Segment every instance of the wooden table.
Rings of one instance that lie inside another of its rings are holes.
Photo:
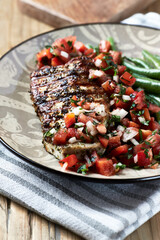
[[[32,212],[19,205],[3,196],[0,196],[0,240],[43,240],[82,240],[82,238],[77,236],[68,230],[63,228],[59,225],[52,223]],[[0,0],[0,31],[1,35],[0,40],[0,55],[4,54],[8,50],[12,47],[24,40],[39,33],[47,31],[54,28],[30,18],[20,13],[19,9],[18,9],[16,0]],[[126,240],[160,240],[160,230],[159,226],[160,222],[160,212],[151,219],[125,239]],[[155,4],[154,4],[143,12],[155,11],[160,13],[160,4],[159,0],[157,0]]]

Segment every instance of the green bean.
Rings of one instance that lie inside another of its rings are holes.
[[[107,40],[110,42],[112,50],[115,51],[117,51],[117,49],[114,39],[111,37],[110,36]]]
[[[160,107],[160,97],[156,95],[150,94],[147,93],[146,95],[146,99],[150,102]]]
[[[128,62],[124,59],[123,62],[123,66],[124,64],[127,68],[128,69],[135,73],[137,73],[141,75],[144,75],[148,77],[156,79],[160,79],[160,69],[147,69],[139,67],[136,66]]]
[[[152,54],[146,50],[143,50],[142,53],[145,60],[145,61],[155,68],[160,69],[160,60],[159,60]]]
[[[134,63],[135,65],[148,69],[150,68],[148,64],[143,60],[138,58],[133,58],[129,57],[131,58],[125,57],[126,59]]]
[[[160,112],[156,112],[158,113],[155,113],[157,122],[160,124]]]
[[[153,55],[159,60],[160,60],[160,55],[155,55],[157,54]]]
[[[132,73],[133,77],[137,78],[136,79],[136,81],[134,85],[135,87],[139,87],[144,89],[144,90],[148,92],[157,94],[160,93],[160,81],[151,79],[152,78],[146,78],[148,77],[144,76],[134,73]]]

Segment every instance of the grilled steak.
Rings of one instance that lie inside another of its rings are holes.
[[[97,69],[92,61],[92,60],[84,56],[74,58],[64,65],[59,66],[55,67],[44,67],[39,70],[34,71],[31,75],[31,85],[30,83],[31,97],[34,104],[35,110],[40,119],[44,136],[43,142],[46,149],[49,152],[59,159],[62,159],[66,154],[70,154],[74,153],[80,156],[86,152],[90,152],[94,150],[101,151],[105,150],[95,136],[91,136],[91,141],[87,141],[83,138],[79,138],[79,141],[71,144],[67,140],[66,144],[55,144],[54,140],[54,136],[55,130],[58,131],[61,129],[65,129],[64,115],[69,112],[71,112],[74,108],[71,103],[72,96],[76,96],[79,100],[84,99],[88,102],[97,104],[98,103],[104,106],[106,114],[108,111],[107,97],[103,89],[97,81],[88,78],[90,69]],[[105,123],[107,120],[107,113],[105,116],[101,116],[90,111],[86,111],[84,116],[88,116],[92,117],[100,123]]]

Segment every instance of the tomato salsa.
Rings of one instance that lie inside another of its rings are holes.
[[[129,167],[134,169],[151,168],[155,169],[159,166],[160,156],[160,124],[155,120],[156,114],[160,112],[160,107],[147,99],[144,89],[138,89],[135,87],[136,79],[133,75],[123,63],[122,53],[114,48],[109,40],[100,40],[98,47],[86,46],[83,42],[77,41],[75,36],[68,36],[68,37],[57,39],[52,45],[45,48],[37,54],[38,69],[46,65],[55,67],[59,65],[63,65],[68,62],[73,58],[77,56],[86,56],[93,61],[95,68],[89,70],[88,79],[98,82],[99,86],[103,88],[109,100],[109,113],[107,121],[103,121],[107,114],[106,103],[103,104],[91,102],[84,98],[80,98],[75,94],[71,99],[72,111],[65,114],[64,119],[65,124],[64,128],[54,132],[53,144],[59,145],[72,144],[77,142],[92,143],[98,141],[104,149],[103,155],[95,151],[89,155],[85,155],[83,159],[79,159],[77,155],[73,154],[66,156],[58,162],[63,169],[85,174],[93,172],[108,176],[114,175],[122,169]]]

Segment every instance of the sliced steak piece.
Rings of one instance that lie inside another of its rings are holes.
[[[42,124],[42,129],[45,137],[43,138],[44,145],[47,151],[55,155],[58,159],[62,159],[66,154],[72,154],[74,153],[80,156],[87,152],[91,152],[95,150],[103,152],[105,150],[99,142],[95,137],[92,138],[91,143],[85,143],[81,138],[81,141],[70,144],[67,142],[63,145],[57,145],[53,144],[54,140],[54,136],[47,136],[46,132],[53,128],[58,129],[65,128],[64,115],[69,112],[72,112],[73,108],[71,104],[71,98],[75,95],[80,99],[84,99],[88,102],[99,103],[104,105],[106,114],[108,111],[108,105],[107,103],[108,99],[103,89],[97,81],[88,78],[89,73],[89,69],[96,69],[94,64],[91,59],[84,56],[74,58],[70,61],[64,65],[59,66],[55,67],[44,67],[39,70],[34,71],[31,75],[31,82],[30,86],[31,96],[35,109],[40,120]],[[107,120],[107,113],[105,117],[103,115],[101,123],[106,122]],[[93,113],[90,114],[93,116]],[[87,113],[88,115],[91,113]]]

